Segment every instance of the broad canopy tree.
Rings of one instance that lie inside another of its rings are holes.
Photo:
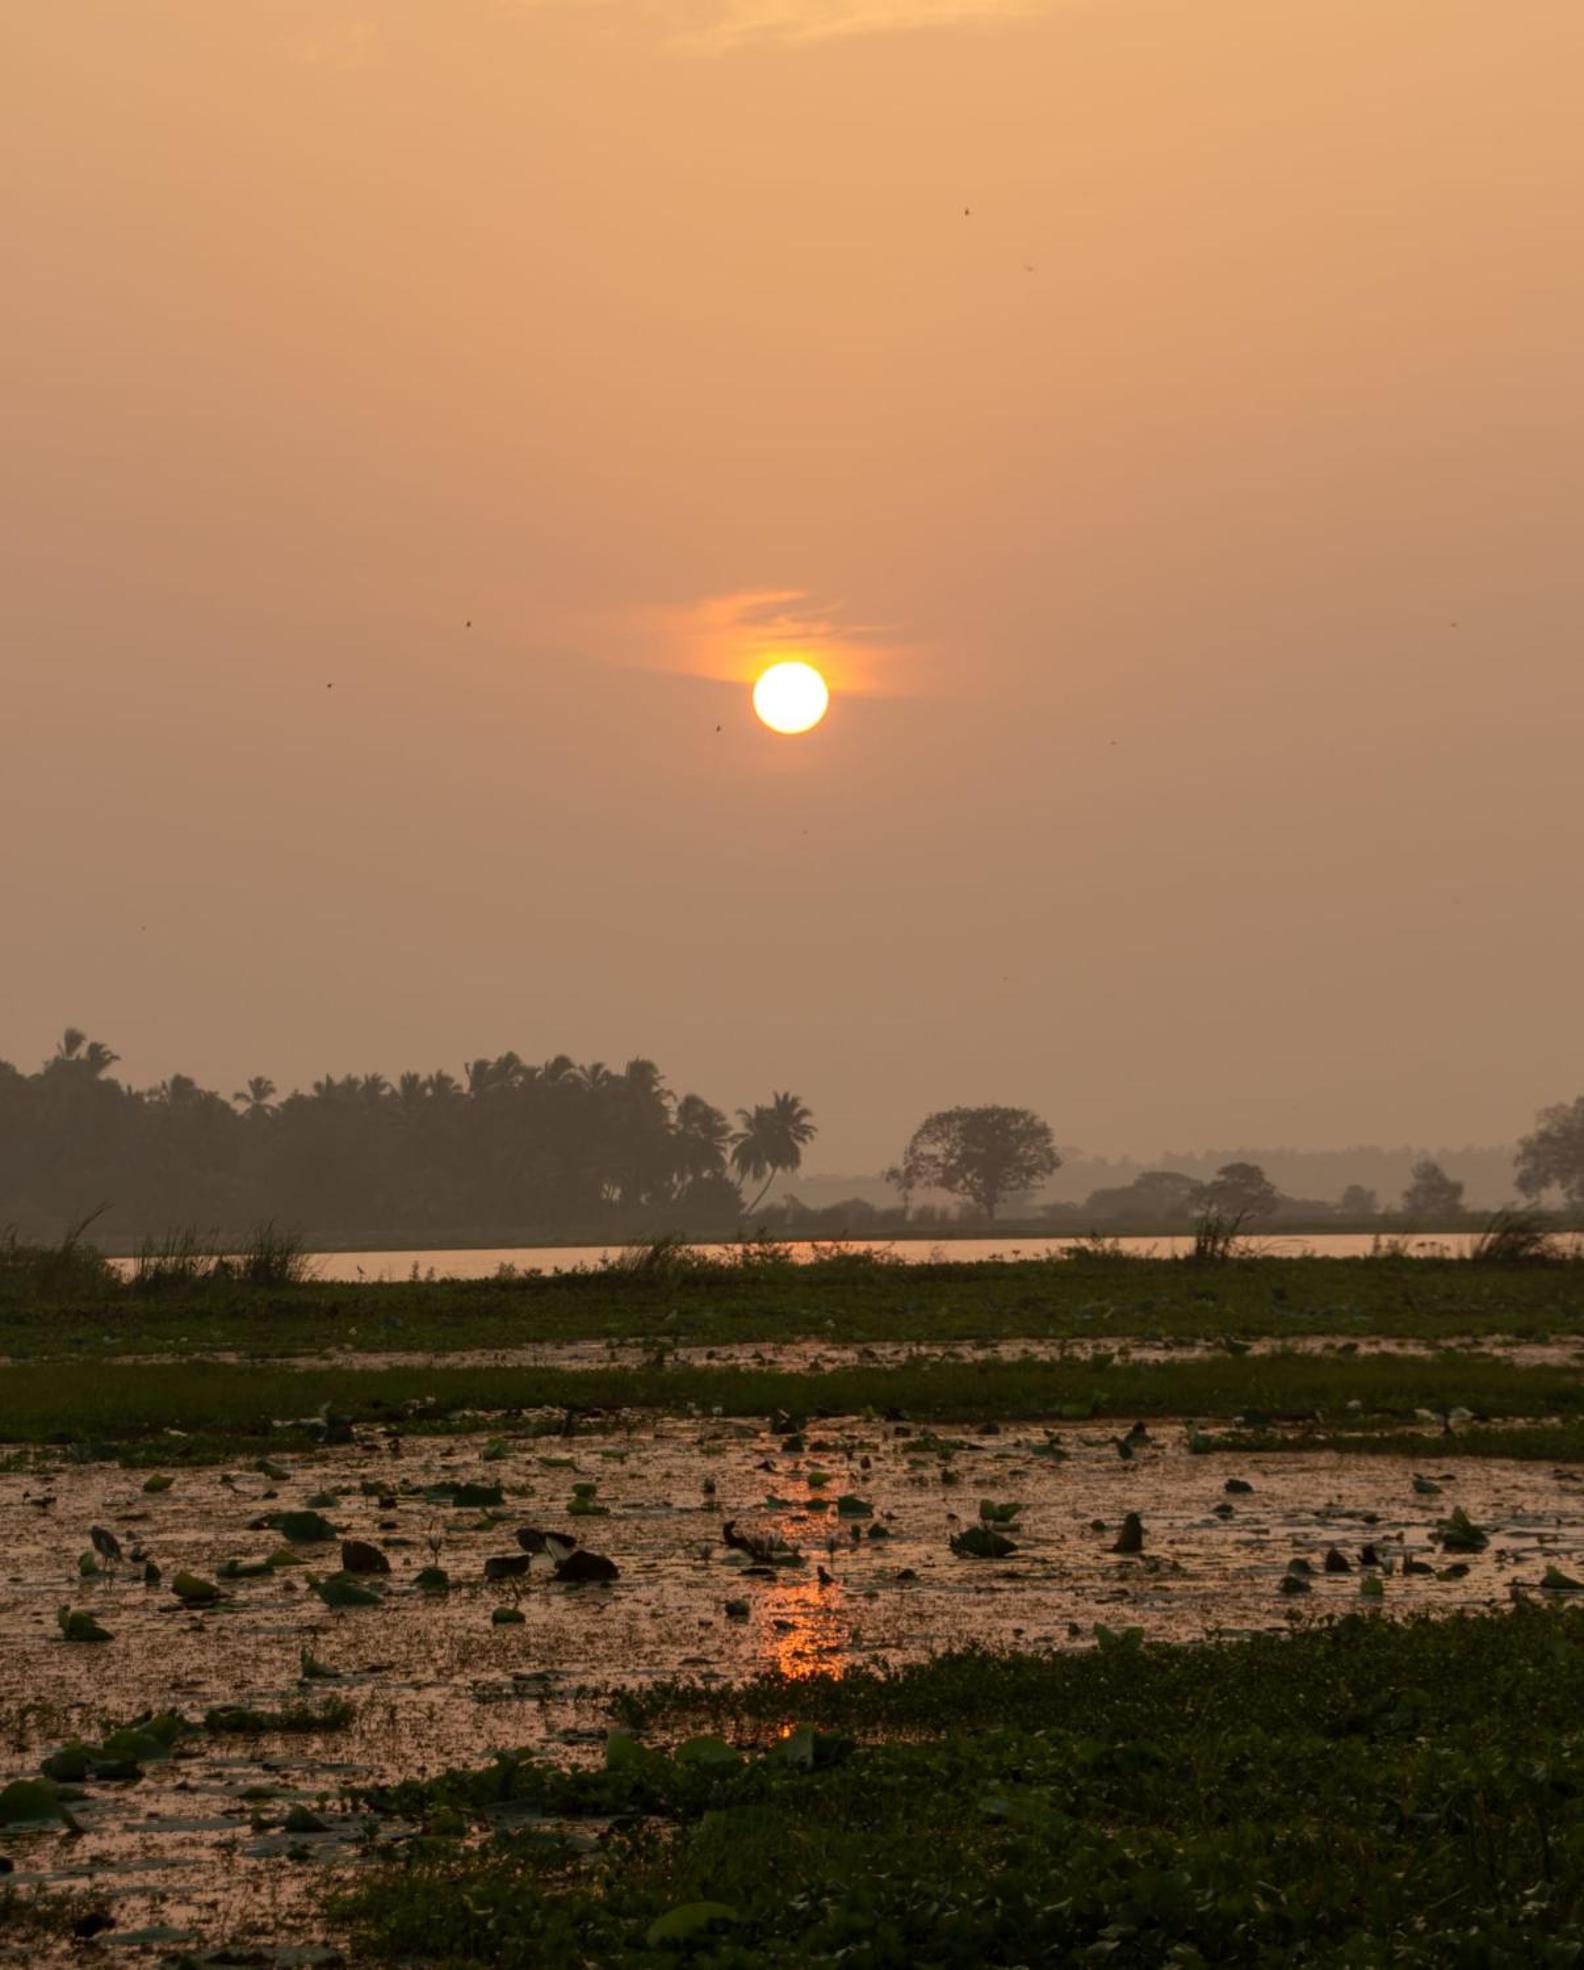
[[[1454,1219],[1462,1215],[1465,1184],[1451,1178],[1438,1162],[1430,1158],[1421,1158],[1411,1166],[1411,1180],[1402,1197],[1402,1211],[1409,1217],[1429,1222]]]
[[[966,1200],[992,1222],[1003,1200],[1033,1190],[1061,1165],[1050,1127],[1031,1110],[1002,1106],[957,1107],[933,1113],[915,1131],[898,1166],[887,1175],[905,1196],[921,1190],[940,1190]]]
[[[1217,1213],[1224,1217],[1246,1219],[1268,1216],[1276,1209],[1280,1199],[1279,1192],[1259,1165],[1245,1161],[1235,1161],[1222,1166],[1203,1190],[1200,1201],[1203,1211]]]
[[[1539,1111],[1534,1130],[1520,1140],[1515,1167],[1516,1185],[1523,1196],[1537,1201],[1548,1190],[1557,1189],[1573,1210],[1584,1210],[1584,1095],[1568,1103],[1553,1104]]]

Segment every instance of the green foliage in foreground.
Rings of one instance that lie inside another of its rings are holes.
[[[370,1955],[410,1965],[689,1964],[715,1970],[782,1964],[884,1970],[1066,1963],[1144,1970],[1291,1964],[1353,1970],[1526,1970],[1584,1962],[1584,1615],[1534,1612],[1393,1624],[1361,1616],[1289,1637],[1175,1648],[1115,1639],[1090,1654],[1034,1657],[955,1656],[909,1670],[798,1682],[767,1678],[734,1694],[673,1689],[628,1702],[634,1717],[749,1722],[791,1733],[741,1757],[718,1738],[692,1738],[670,1755],[617,1739],[604,1771],[571,1773],[518,1756],[375,1798],[380,1807],[426,1818],[431,1835],[341,1900],[336,1913]],[[553,1830],[586,1817],[610,1832],[578,1847]],[[497,1828],[486,1844],[466,1847],[449,1837],[482,1820]]]
[[[315,1282],[277,1289],[209,1279],[154,1293],[76,1271],[47,1273],[25,1293],[0,1263],[0,1354],[89,1355],[232,1348],[259,1355],[313,1352],[332,1346],[433,1351],[514,1346],[536,1341],[663,1339],[669,1343],[789,1340],[950,1342],[984,1339],[1340,1335],[1544,1335],[1584,1329],[1584,1264],[1511,1266],[1433,1259],[1242,1258],[1212,1266],[1173,1260],[1108,1258],[903,1264],[841,1250],[810,1265],[775,1257],[777,1248],[748,1248],[741,1263],[630,1266],[476,1281]]]
[[[1279,1353],[1165,1361],[1077,1358],[1068,1361],[920,1360],[894,1366],[853,1366],[817,1373],[688,1365],[580,1370],[495,1368],[293,1369],[229,1363],[130,1364],[88,1372],[57,1362],[0,1367],[0,1439],[16,1444],[139,1445],[165,1465],[179,1452],[187,1459],[322,1438],[321,1410],[352,1422],[495,1429],[502,1411],[718,1410],[734,1416],[886,1414],[961,1422],[984,1418],[1060,1420],[1181,1415],[1260,1422],[1321,1417],[1338,1430],[1374,1419],[1413,1423],[1416,1411],[1467,1409],[1475,1417],[1584,1419],[1584,1379],[1562,1366],[1518,1366],[1468,1352],[1424,1357]],[[191,1433],[185,1444],[162,1434],[171,1430]]]

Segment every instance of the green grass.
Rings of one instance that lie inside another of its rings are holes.
[[[15,1445],[141,1445],[160,1464],[236,1454],[247,1447],[312,1441],[310,1418],[323,1409],[355,1422],[479,1430],[514,1411],[716,1410],[734,1416],[874,1414],[956,1422],[1190,1416],[1207,1423],[1239,1418],[1255,1430],[1265,1421],[1318,1420],[1345,1434],[1369,1423],[1407,1424],[1417,1438],[1416,1409],[1465,1407],[1479,1418],[1584,1420],[1584,1378],[1564,1367],[1516,1366],[1479,1354],[1447,1353],[1423,1357],[1280,1353],[1255,1356],[1214,1355],[1179,1361],[1093,1360],[1018,1362],[987,1358],[839,1368],[823,1374],[689,1365],[581,1370],[497,1368],[304,1369],[209,1362],[116,1365],[92,1370],[56,1362],[0,1368],[0,1440]],[[162,1433],[189,1432],[186,1443]]]
[[[614,1269],[502,1281],[263,1285],[198,1278],[142,1294],[71,1273],[50,1289],[10,1287],[0,1265],[0,1354],[60,1357],[232,1349],[263,1357],[332,1347],[442,1351],[574,1340],[715,1343],[798,1339],[937,1343],[1022,1338],[1289,1336],[1305,1333],[1433,1339],[1451,1334],[1529,1337],[1584,1332],[1584,1265],[1481,1266],[1463,1260],[1245,1259],[1208,1267],[1172,1260],[1073,1260],[898,1265],[846,1254],[809,1267],[771,1261],[738,1266]]]
[[[1362,1617],[1287,1637],[1185,1647],[1128,1645],[1058,1656],[954,1656],[906,1670],[794,1681],[769,1677],[730,1693],[670,1688],[627,1700],[628,1716],[658,1739],[706,1726],[747,1737],[747,1755],[696,1740],[677,1751],[618,1740],[603,1771],[569,1771],[522,1755],[374,1795],[375,1810],[425,1822],[430,1832],[332,1904],[360,1954],[395,1964],[535,1970],[558,1963],[896,1970],[1104,1964],[1119,1970],[1314,1970],[1557,1970],[1584,1961],[1584,1614],[1540,1612],[1389,1623]],[[559,1835],[581,1821],[608,1832],[580,1843]],[[481,1845],[460,1838],[477,1825],[495,1829]]]

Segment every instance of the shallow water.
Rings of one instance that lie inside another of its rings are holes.
[[[1269,1627],[1359,1606],[1360,1572],[1316,1577],[1312,1594],[1289,1601],[1277,1592],[1288,1559],[1374,1542],[1388,1563],[1386,1611],[1496,1604],[1537,1583],[1547,1562],[1584,1569],[1584,1487],[1574,1474],[1494,1460],[1462,1460],[1438,1497],[1416,1496],[1404,1460],[1374,1456],[1189,1454],[1181,1425],[1161,1424],[1128,1462],[1100,1429],[1061,1428],[1064,1462],[1034,1454],[1042,1428],[970,1436],[946,1459],[918,1429],[855,1420],[822,1424],[799,1454],[756,1425],[642,1415],[575,1437],[504,1438],[504,1456],[485,1461],[482,1438],[371,1436],[357,1446],[279,1457],[290,1476],[277,1484],[244,1469],[182,1471],[167,1494],[144,1495],[139,1474],[99,1465],[0,1476],[0,1505],[10,1531],[0,1604],[0,1781],[27,1774],[61,1742],[172,1704],[194,1719],[221,1702],[269,1707],[342,1695],[357,1707],[351,1728],[321,1737],[195,1738],[134,1786],[95,1785],[75,1813],[82,1833],[0,1834],[22,1881],[93,1888],[125,1931],[161,1924],[215,1942],[311,1935],[313,1896],[329,1867],[352,1864],[359,1821],[338,1811],[340,1787],[482,1763],[493,1746],[539,1744],[566,1756],[596,1756],[605,1721],[592,1688],[685,1674],[737,1678],[770,1667],[797,1674],[915,1658],[970,1642],[1033,1648],[1087,1645],[1098,1621],[1176,1640]],[[308,1565],[230,1584],[220,1610],[193,1614],[126,1564],[115,1578],[81,1584],[76,1565],[94,1523],[145,1549],[169,1578],[184,1566],[211,1578],[226,1557],[260,1558],[280,1541],[249,1521],[333,1491],[335,1526],[384,1547],[394,1570],[380,1609],[333,1614],[307,1591],[304,1575],[336,1570],[335,1547],[302,1548]],[[518,1524],[574,1529],[623,1569],[610,1587],[482,1581],[485,1555],[514,1551]],[[1494,1535],[1459,1583],[1401,1573],[1404,1554],[1438,1561],[1433,1526],[1456,1503]],[[948,1538],[976,1519],[980,1498],[1022,1501],[1014,1556],[999,1562],[956,1557]],[[777,1534],[806,1556],[757,1580],[720,1538],[724,1518]],[[504,1484],[502,1523],[424,1500],[421,1487],[447,1477]],[[104,1647],[62,1643],[54,1613],[65,1602],[92,1610],[115,1639]],[[328,1800],[332,1833],[291,1840],[277,1822],[293,1800]],[[437,1552],[457,1586],[446,1600],[425,1600],[409,1583]],[[1146,1555],[1123,1560],[1108,1551],[1127,1510],[1144,1516]],[[608,1517],[568,1518],[572,1483],[594,1482]],[[337,1682],[299,1682],[304,1647],[341,1674]],[[873,1518],[838,1518],[834,1500],[849,1491],[874,1505]],[[493,1627],[491,1610],[515,1602],[526,1622]],[[363,1479],[388,1487],[393,1506],[359,1493]],[[1254,1483],[1252,1496],[1225,1495],[1232,1474]],[[726,1600],[746,1600],[747,1619],[728,1618]],[[277,1789],[268,1802],[241,1797],[256,1785]]]
[[[316,1277],[330,1281],[489,1278],[506,1269],[524,1273],[550,1273],[617,1264],[632,1254],[631,1245],[597,1245],[471,1248],[371,1249],[318,1253],[312,1258]],[[790,1241],[778,1247],[797,1263],[811,1263],[834,1252],[877,1254],[905,1264],[1021,1259],[1064,1260],[1083,1247],[1071,1231],[1042,1237],[875,1240]],[[1367,1258],[1378,1246],[1375,1233],[1255,1233],[1250,1240],[1260,1252],[1277,1257]],[[1442,1258],[1464,1256],[1477,1233],[1410,1234],[1401,1240],[1403,1256]],[[1194,1243],[1190,1234],[1159,1236],[1123,1236],[1107,1243],[1134,1257],[1170,1257],[1184,1255]],[[701,1244],[690,1248],[700,1255],[728,1263],[741,1254],[736,1244]],[[136,1262],[124,1256],[112,1262],[130,1276]]]
[[[365,1370],[426,1367],[584,1370],[657,1364],[679,1367],[755,1368],[790,1373],[822,1373],[858,1366],[898,1366],[929,1361],[1084,1361],[1101,1354],[1117,1361],[1165,1362],[1209,1359],[1229,1352],[1225,1339],[1156,1339],[1103,1335],[1048,1338],[1031,1337],[935,1342],[899,1341],[837,1342],[806,1338],[769,1342],[667,1343],[652,1337],[538,1341],[513,1346],[439,1350],[362,1349],[342,1344],[312,1353],[269,1357],[275,1366],[296,1369],[335,1368]],[[1295,1354],[1390,1355],[1421,1359],[1444,1353],[1475,1353],[1516,1366],[1584,1365],[1584,1340],[1570,1335],[1535,1341],[1492,1335],[1418,1338],[1298,1334],[1237,1341],[1237,1351],[1254,1355]],[[258,1357],[239,1350],[187,1350],[118,1355],[124,1365],[201,1360],[237,1363]],[[0,1366],[15,1358],[0,1356]]]

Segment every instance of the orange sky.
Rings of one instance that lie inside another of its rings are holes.
[[[961,1100],[1029,1101],[1086,1147],[1505,1137],[1584,1084],[1578,1034],[1584,329],[1584,8],[1575,0],[653,0],[54,0],[0,15],[0,231],[8,274],[0,368],[0,839],[5,843],[0,1053],[31,1066],[69,1020],[118,1046],[135,1081],[451,1065],[478,1051],[657,1057],[674,1080],[730,1104],[793,1086],[823,1122],[815,1168],[889,1161],[925,1109]],[[710,639],[751,594],[799,596],[863,683],[804,741],[764,734]]]

